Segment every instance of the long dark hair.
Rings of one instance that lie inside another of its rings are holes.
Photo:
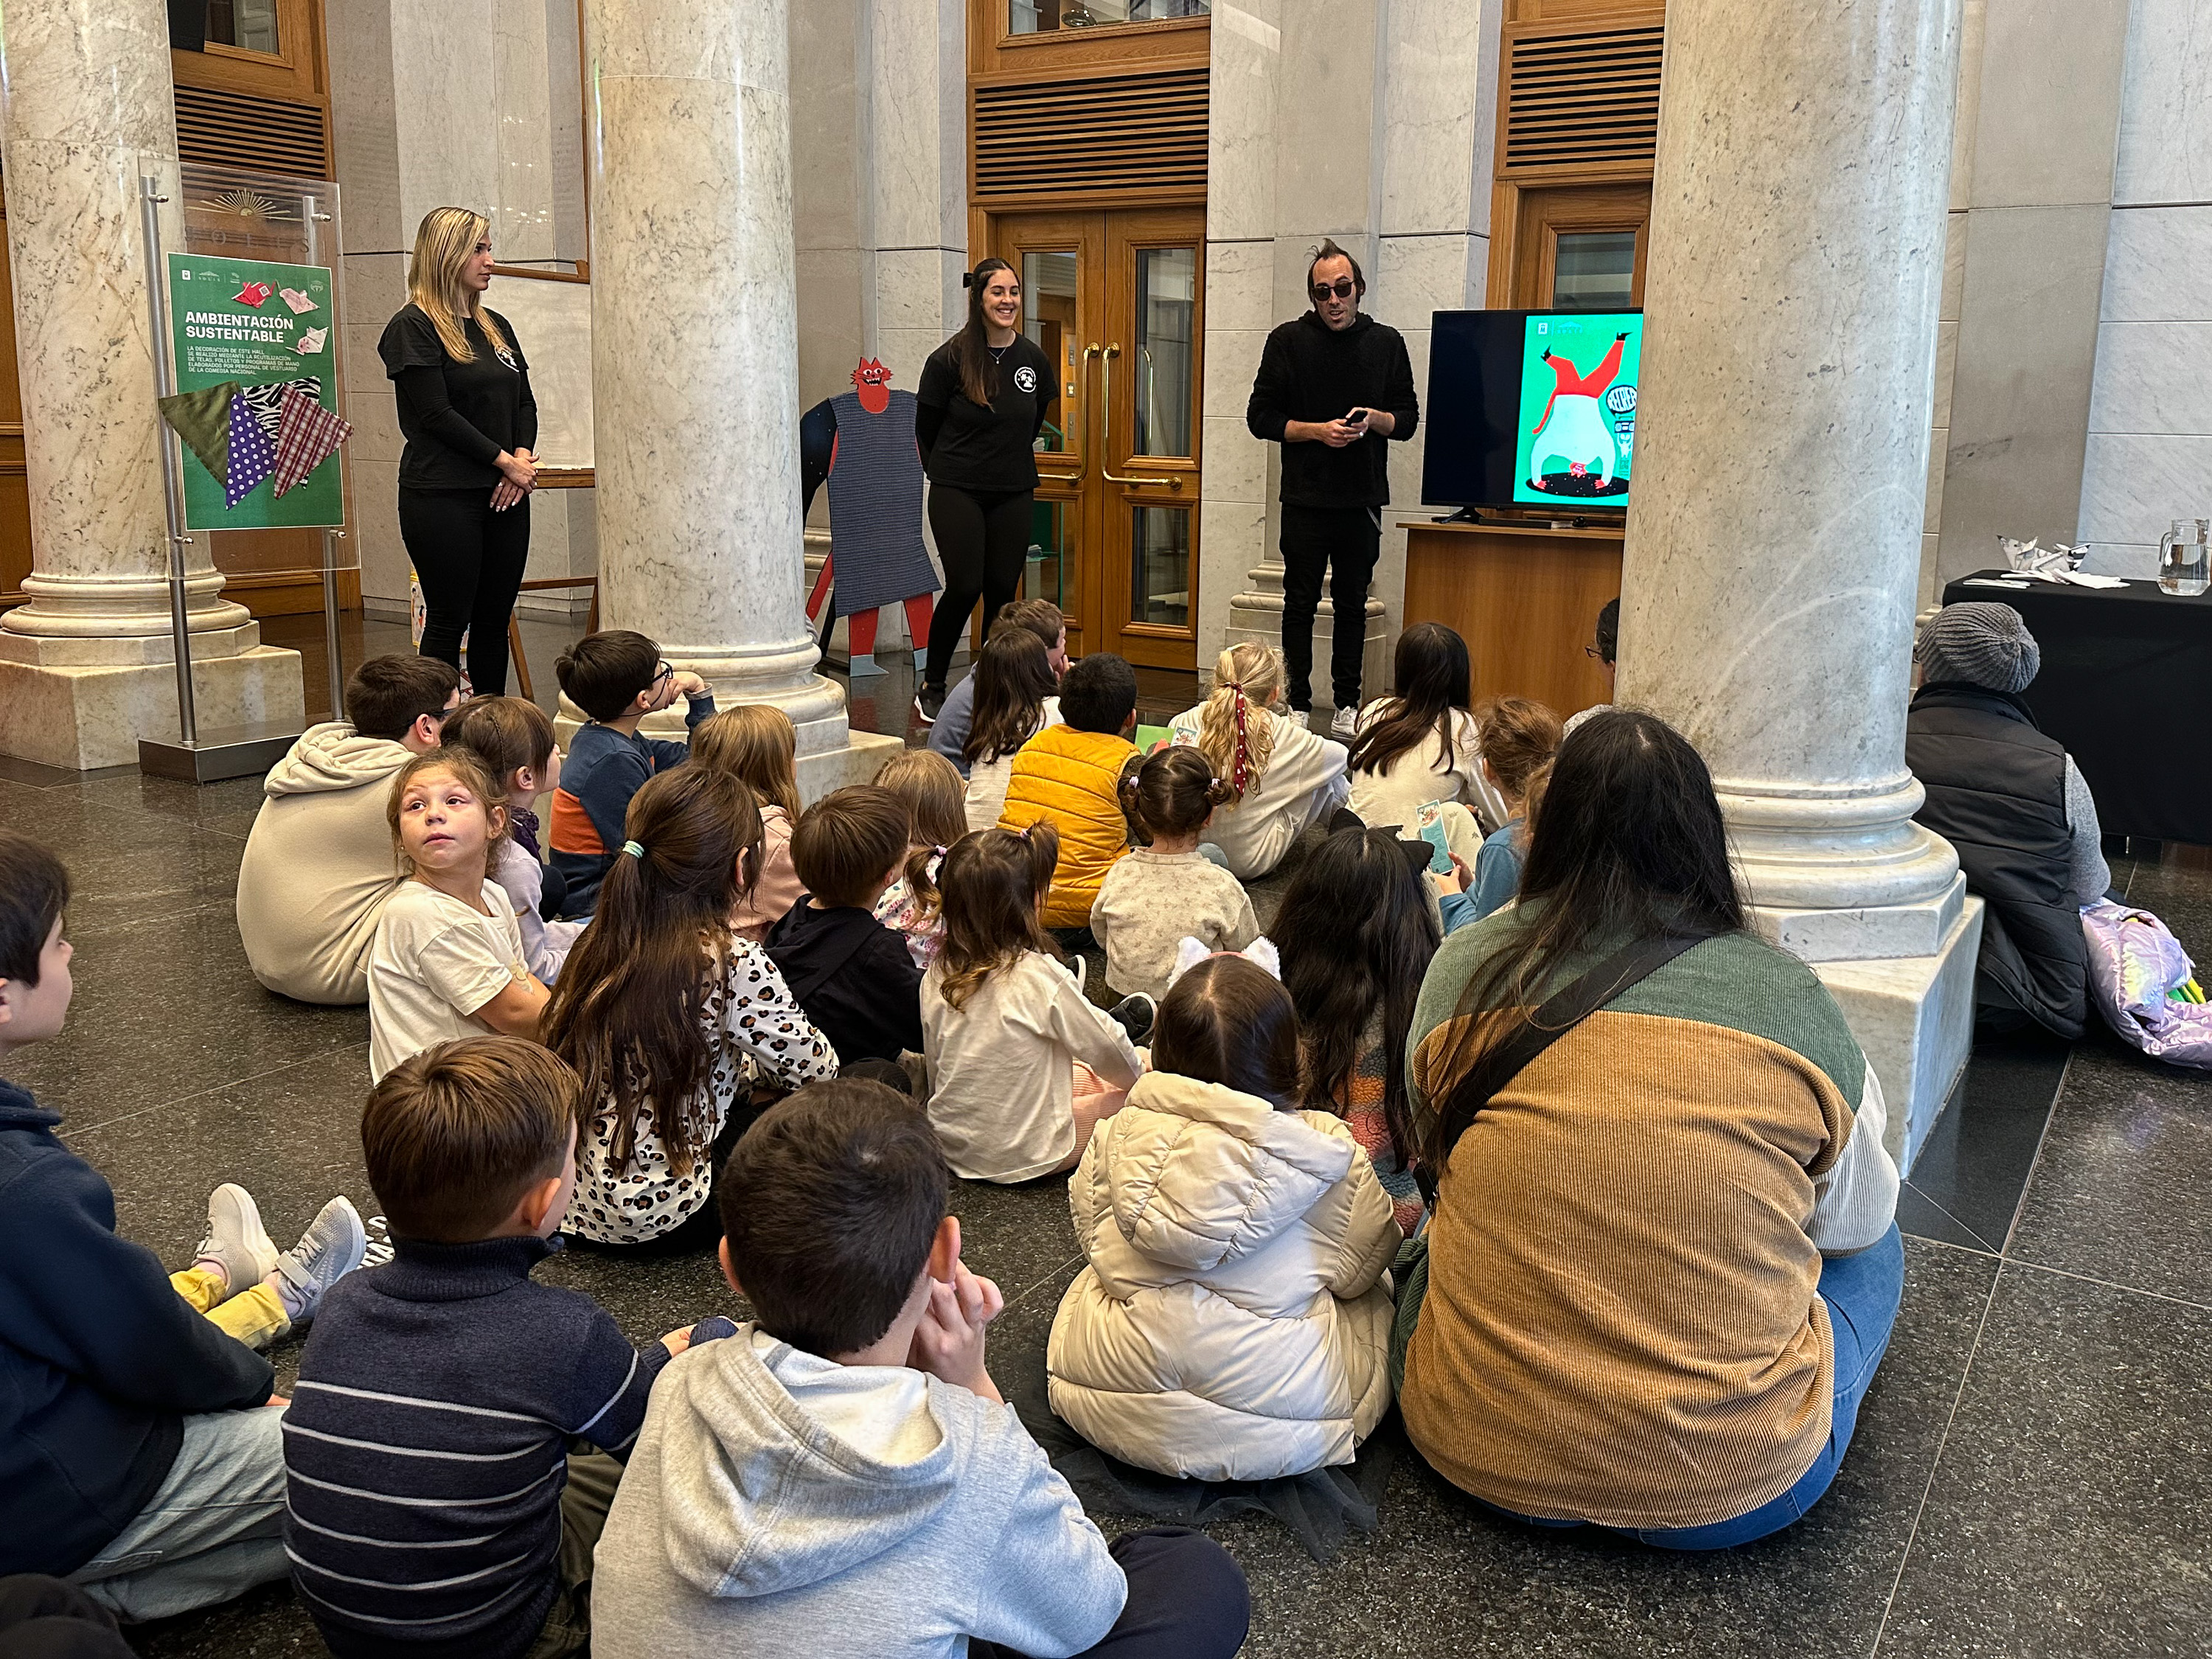
[[[993,403],[999,389],[997,366],[990,353],[983,311],[984,291],[992,276],[1000,270],[1014,271],[1008,261],[994,257],[982,260],[967,279],[967,318],[951,342],[953,365],[958,375],[962,392],[969,401],[988,408]]]
[[[653,1132],[678,1174],[706,1155],[716,1126],[694,1097],[712,1061],[699,1013],[710,977],[719,973],[732,942],[730,911],[749,890],[760,866],[763,828],[755,795],[744,781],[712,768],[686,765],[658,773],[632,796],[624,832],[640,853],[619,852],[603,880],[595,912],[562,968],[545,1016],[543,1042],[580,1074],[587,1115],[611,1101],[614,1116],[611,1166],[627,1168],[635,1151],[637,1118],[650,1107]]]
[[[1152,1068],[1257,1096],[1279,1110],[1294,1109],[1299,1103],[1298,1022],[1291,996],[1266,970],[1240,956],[1216,955],[1195,964],[1179,978],[1160,1002],[1152,1036]]]
[[[1439,769],[1449,770],[1455,758],[1455,714],[1469,707],[1471,678],[1469,657],[1465,641],[1456,631],[1441,623],[1420,623],[1401,634],[1394,657],[1394,694],[1352,745],[1350,764],[1354,772],[1382,773],[1433,734],[1439,744]]]
[[[945,934],[936,964],[943,1000],[956,1010],[962,1009],[991,975],[1034,951],[1064,961],[1063,953],[1042,925],[1042,908],[1057,863],[1059,836],[1048,823],[1038,823],[1020,832],[995,829],[969,833],[949,849],[937,878]]]
[[[970,732],[961,753],[967,763],[990,763],[1018,750],[1037,731],[1043,719],[1042,702],[1057,689],[1046,646],[1025,627],[1001,624],[986,642],[975,666],[975,686]]]
[[[1474,1102],[1466,1098],[1471,1075],[1484,1055],[1512,1038],[1530,1021],[1556,967],[1600,944],[1620,946],[1672,932],[1706,937],[1743,929],[1745,915],[1730,864],[1725,827],[1707,766],[1686,738],[1652,714],[1623,710],[1601,713],[1581,726],[1560,747],[1531,842],[1519,889],[1522,923],[1471,979],[1455,1010],[1461,1034],[1443,1073],[1454,1080],[1437,1100],[1421,1160],[1438,1176]]]
[[[1387,1067],[1383,1111],[1401,1162],[1411,1163],[1414,1150],[1406,1066],[1407,1041],[1422,981],[1440,943],[1439,924],[1426,899],[1420,874],[1392,830],[1346,829],[1330,836],[1303,865],[1285,896],[1268,934],[1279,952],[1284,983],[1297,1011],[1303,1042],[1304,1104],[1343,1115],[1334,1091],[1346,1085],[1358,1060],[1361,1037],[1377,1010],[1382,1013]]]

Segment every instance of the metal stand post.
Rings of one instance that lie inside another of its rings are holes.
[[[330,710],[328,718],[333,721],[346,719],[343,701],[343,672],[341,643],[336,541],[347,533],[341,529],[325,528],[323,532],[323,568],[321,572]]]

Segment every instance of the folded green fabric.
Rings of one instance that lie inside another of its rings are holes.
[[[219,483],[228,483],[231,400],[240,391],[238,382],[227,381],[193,392],[161,398],[157,401],[161,416]]]

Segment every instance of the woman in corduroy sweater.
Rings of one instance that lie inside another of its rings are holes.
[[[1722,1548],[1767,1534],[1799,1519],[1832,1481],[1897,1314],[1904,1270],[1881,1091],[1834,1001],[1807,966],[1746,929],[1710,774],[1689,743],[1654,716],[1616,710],[1591,719],[1563,744],[1524,870],[1520,904],[1449,936],[1427,973],[1411,1032],[1412,1096],[1423,1168],[1438,1177],[1432,1220],[1401,1264],[1401,1407],[1413,1443],[1441,1474],[1486,1504],[1540,1526],[1597,1524],[1668,1548]],[[1664,936],[1696,940],[1605,1001],[1484,1098],[1476,1067],[1491,1047],[1514,1040],[1541,1002],[1602,964],[1601,985],[1621,984],[1626,948]]]

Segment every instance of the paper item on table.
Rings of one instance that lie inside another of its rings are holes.
[[[2029,583],[2023,580],[2012,580],[1988,577],[1965,578],[1961,585],[2000,588],[2006,591],[2021,592],[2029,591]]]
[[[2111,576],[2073,571],[2053,573],[2057,579],[2065,584],[2095,589],[2109,589],[2124,587],[2126,584],[2124,579]]]
[[[2071,572],[2078,567],[2087,551],[2087,544],[2074,545],[2058,544],[2050,550],[2040,550],[2036,538],[2022,543],[2016,538],[2000,534],[1997,538],[2009,568],[2014,574],[2042,575],[2048,572],[2055,580],[2058,572]]]

